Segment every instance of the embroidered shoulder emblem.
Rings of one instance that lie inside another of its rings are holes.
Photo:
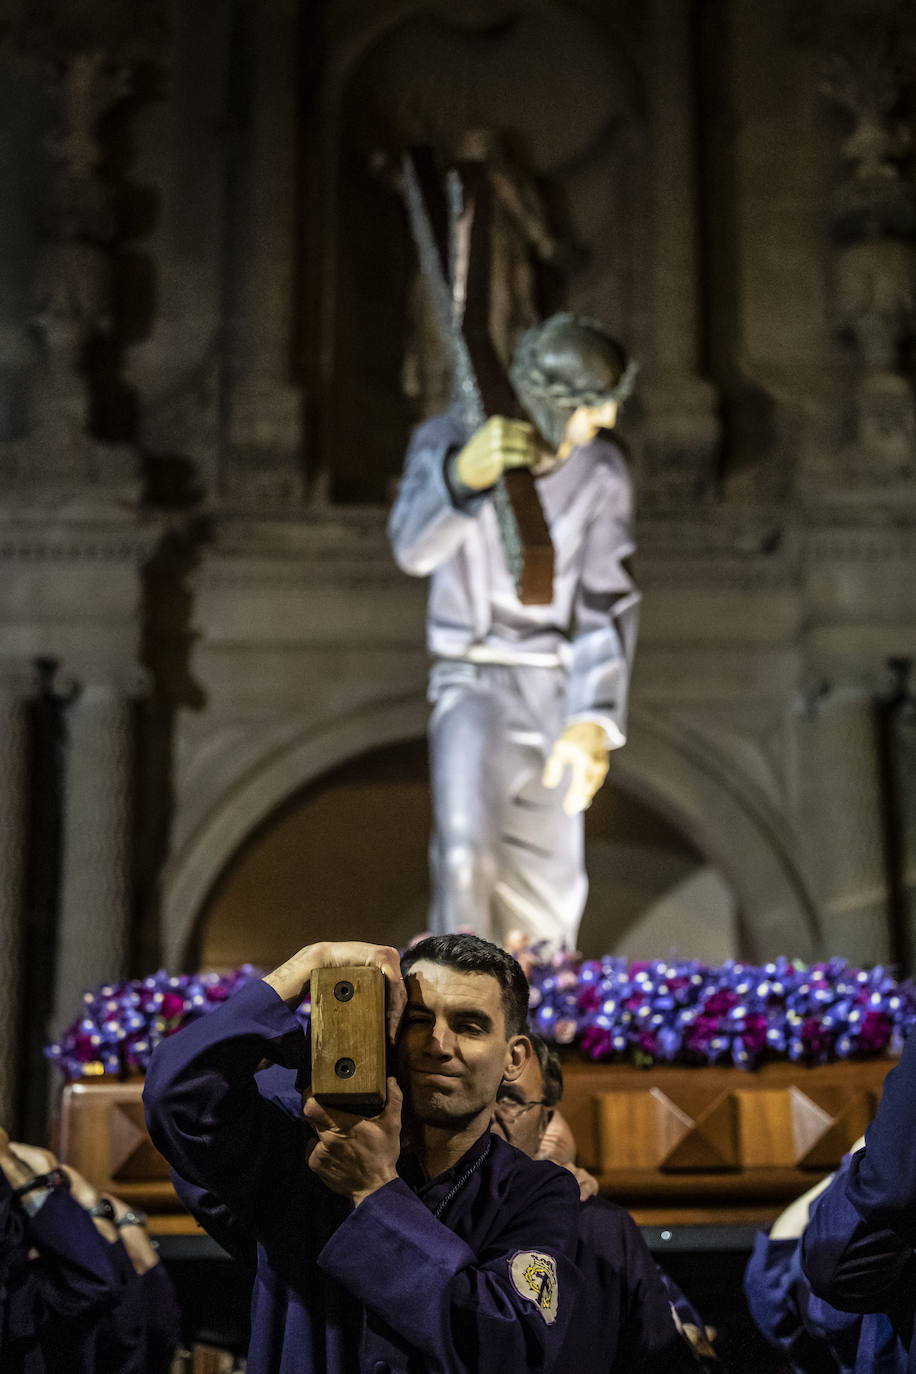
[[[556,1261],[550,1256],[539,1252],[527,1251],[516,1251],[509,1259],[510,1275],[514,1287],[521,1297],[534,1303],[547,1325],[552,1325],[558,1316],[558,1283]]]

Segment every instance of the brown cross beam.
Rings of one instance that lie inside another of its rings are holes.
[[[441,332],[452,356],[459,390],[467,413],[477,425],[493,414],[526,419],[494,347],[490,327],[492,188],[488,170],[484,162],[460,162],[449,174],[450,190],[461,198],[454,235],[454,264],[449,264],[448,237],[449,210],[431,151],[420,148],[405,154],[405,190],[411,223]],[[516,581],[517,594],[523,604],[550,604],[553,598],[554,551],[533,476],[528,469],[508,469],[493,492],[504,555]]]

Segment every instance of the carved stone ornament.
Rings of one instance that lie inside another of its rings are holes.
[[[87,352],[94,338],[111,332],[111,244],[117,230],[112,189],[103,172],[105,152],[99,128],[131,91],[141,62],[150,61],[162,36],[162,19],[154,0],[140,0],[127,6],[103,0],[32,0],[11,32],[10,43],[19,58],[43,75],[55,102],[57,119],[45,143],[55,163],[45,209],[45,241],[32,317],[42,345],[41,356],[31,378],[30,436],[0,449],[3,475],[9,479],[96,484],[134,482],[136,465],[121,448],[107,454],[89,432],[92,397]]]
[[[823,46],[821,92],[848,115],[853,126],[839,147],[845,161],[844,174],[834,194],[835,268],[835,309],[837,326],[858,345],[859,371],[853,395],[855,440],[840,456],[841,481],[865,489],[912,477],[916,410],[912,388],[900,365],[901,347],[916,317],[916,188],[904,174],[904,159],[910,151],[910,135],[903,116],[915,89],[916,21],[912,7],[885,0],[839,0],[821,13]]]
[[[890,373],[869,376],[861,385],[858,393],[860,438],[867,461],[870,478],[878,482],[887,483],[916,477],[916,413],[912,389],[903,377]]]
[[[679,510],[712,500],[715,496],[717,476],[716,465],[719,433],[707,385],[692,379],[685,379],[678,389],[647,386],[645,403],[649,419],[639,471],[640,508],[646,512]]]
[[[910,140],[906,125],[893,114],[900,98],[899,84],[890,60],[877,48],[860,50],[856,55],[834,52],[826,58],[820,89],[829,99],[846,110],[854,122],[853,130],[842,143],[841,152],[852,165],[852,175],[857,181],[894,180],[900,178],[900,161],[909,150]]]
[[[854,333],[859,343],[866,373],[892,372],[896,365],[897,343],[911,321],[916,303],[916,255],[910,242],[888,237],[872,237],[842,246],[838,251],[836,276],[837,292],[837,312],[840,323]]]

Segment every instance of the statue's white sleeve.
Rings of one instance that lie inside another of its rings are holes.
[[[475,494],[466,499],[459,498],[446,480],[446,461],[463,441],[447,417],[438,417],[420,426],[412,437],[406,456],[404,470],[388,523],[388,533],[396,561],[405,572],[417,576],[426,576],[455,553],[467,536],[481,502],[488,493]]]

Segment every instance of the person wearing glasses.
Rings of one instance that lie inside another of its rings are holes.
[[[541,1035],[528,1031],[533,1052],[519,1078],[503,1083],[498,1092],[492,1129],[530,1157],[551,1159],[571,1171],[580,1185],[579,1237],[576,1261],[585,1278],[584,1295],[572,1323],[563,1369],[585,1369],[594,1351],[601,1351],[611,1374],[695,1371],[704,1359],[716,1361],[701,1322],[678,1289],[658,1269],[635,1222],[626,1210],[599,1196],[595,1177],[575,1165],[575,1141],[558,1107],[563,1091],[562,1071],[558,1057]],[[689,1319],[682,1322],[680,1313],[686,1311]]]

